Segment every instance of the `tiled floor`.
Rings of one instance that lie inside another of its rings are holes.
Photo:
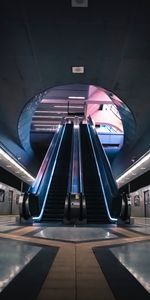
[[[144,286],[146,290],[150,293],[150,251],[148,251],[150,248],[150,241],[146,241],[148,242],[119,246],[121,247],[109,248],[112,252],[117,258],[140,283]]]
[[[59,249],[51,267],[44,280],[38,296],[33,299],[44,300],[50,299],[53,300],[78,300],[82,299],[91,300],[117,300],[106,279],[99,265],[93,252],[93,247],[106,247],[117,259],[140,283],[150,293],[150,236],[150,223],[148,219],[135,220],[134,224],[123,227],[117,227],[117,225],[77,227],[56,226],[55,224],[47,226],[45,224],[23,225],[16,223],[16,218],[11,216],[1,216],[0,221],[0,288],[2,292],[15,278],[16,274],[21,273],[26,265],[30,265],[33,257],[36,257],[42,248],[54,246]]]
[[[95,240],[108,239],[117,238],[117,235],[111,233],[109,229],[97,228],[91,227],[93,228],[88,227],[88,229],[84,227],[67,227],[63,226],[65,227],[59,227],[59,229],[58,231],[58,227],[48,227],[42,230],[35,234],[36,237],[52,239],[57,240],[69,241],[74,242],[90,241]]]
[[[40,247],[28,245],[24,243],[18,243],[17,241],[11,240],[2,240],[1,238],[0,243],[0,293],[7,285],[24,267],[26,265],[30,262],[35,255],[39,252],[41,248]]]

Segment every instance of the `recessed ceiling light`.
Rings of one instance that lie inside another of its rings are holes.
[[[73,74],[77,73],[80,74],[78,73],[82,74],[86,71],[84,71],[84,66],[73,66],[72,69],[72,73],[75,73]]]
[[[67,106],[61,105],[63,106],[59,105],[53,106],[56,108],[69,108],[67,107],[72,108],[82,108],[83,110],[84,106],[83,105],[81,106],[75,105],[77,106],[69,104],[69,106]]]
[[[57,113],[55,114],[62,113],[63,114],[68,112],[60,111],[58,111],[54,110],[56,111],[51,111],[47,112],[49,113],[49,115],[44,117],[48,117],[47,118],[49,117],[51,113]],[[39,117],[43,118],[44,116],[37,116],[35,115],[31,118],[35,118]],[[45,113],[47,113],[46,111]]]
[[[78,7],[79,9],[79,7],[83,8],[87,8],[88,6],[88,0],[71,0],[71,6],[74,7]]]
[[[83,99],[84,101],[85,97],[83,96],[69,96],[68,99]]]
[[[59,124],[59,122],[57,121],[53,121],[48,124],[36,124],[33,126],[44,127],[48,127],[52,125],[54,124],[52,123]]]

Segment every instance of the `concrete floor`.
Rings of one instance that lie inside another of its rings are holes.
[[[99,265],[93,252],[93,247],[107,247],[118,260],[136,279],[144,288],[150,294],[150,220],[142,218],[135,219],[134,224],[123,227],[118,227],[115,225],[79,227],[74,227],[58,226],[54,224],[50,226],[40,224],[26,225],[17,224],[14,216],[0,216],[0,223],[0,290],[1,292],[7,287],[19,272],[20,274],[26,265],[30,265],[32,258],[36,257],[42,247],[48,247],[53,246],[59,249],[51,267],[43,283],[37,299],[42,300],[52,299],[53,300],[73,300],[78,299],[95,300],[99,299],[104,300],[114,300],[116,299]]]

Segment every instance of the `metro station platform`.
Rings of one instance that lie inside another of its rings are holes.
[[[123,227],[114,225],[63,226],[60,224],[43,224],[24,225],[16,223],[16,217],[8,216],[0,216],[0,299],[31,300],[45,300],[49,299],[54,300],[123,300],[140,300],[150,300],[150,219],[136,218],[133,225],[127,225]]]

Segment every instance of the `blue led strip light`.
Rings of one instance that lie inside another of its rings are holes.
[[[98,165],[96,156],[92,140],[91,135],[89,128],[89,125],[87,125],[89,135],[92,147],[95,160],[98,173],[101,184],[103,194],[106,208],[107,210],[108,216],[111,221],[116,221],[119,219],[113,218],[111,217],[107,202],[107,200],[105,194],[104,188],[102,182],[101,175],[99,170],[99,166]]]
[[[50,178],[47,189],[44,199],[42,208],[39,216],[38,217],[34,217],[32,218],[34,222],[35,221],[40,221],[42,217],[44,210],[47,198],[47,197],[51,183],[52,179],[56,164],[60,148],[64,134],[64,133],[66,126],[65,124],[63,130],[63,131],[61,136],[59,144],[56,155],[52,170]]]

